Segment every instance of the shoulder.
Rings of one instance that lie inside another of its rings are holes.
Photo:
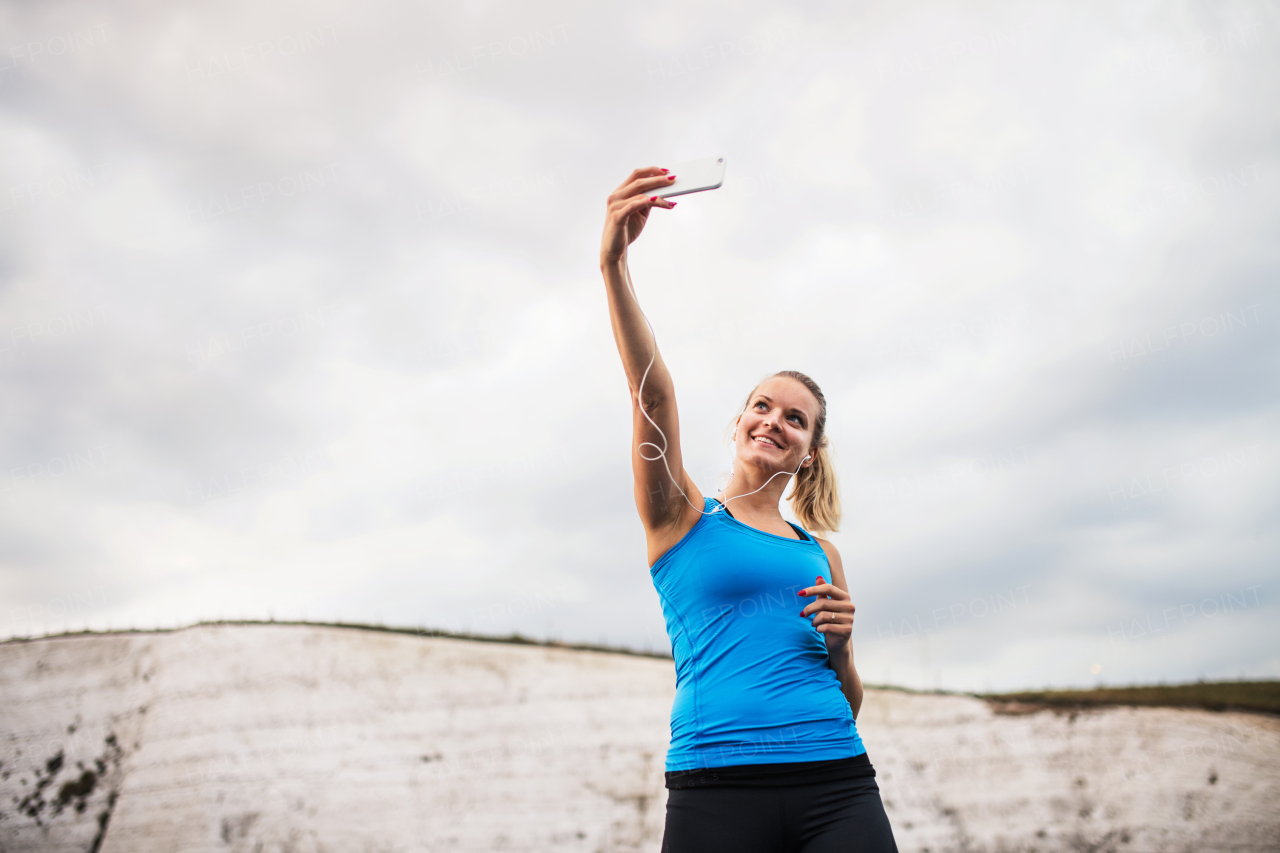
[[[840,561],[840,555],[834,544],[828,540],[816,537],[814,539],[821,547],[833,565]]]
[[[703,504],[703,510],[699,513],[691,501],[677,517],[672,524],[647,531],[648,556],[650,569],[655,569],[667,554],[673,552],[693,535],[694,530],[704,518],[713,514],[718,502],[711,498],[698,495],[697,499]]]
[[[836,586],[847,589],[844,576],[842,561],[839,553],[835,545],[828,540],[816,537],[814,537],[815,541],[819,544],[827,556],[832,572],[832,579]]]

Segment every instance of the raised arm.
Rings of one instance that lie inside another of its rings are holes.
[[[674,209],[675,203],[653,197],[649,194],[675,177],[656,167],[635,170],[609,197],[600,259],[614,335],[630,391],[633,415],[632,459],[636,507],[646,531],[650,566],[696,523],[703,499],[683,469],[679,440],[679,425],[673,382],[631,287],[627,263],[627,248],[639,235],[652,208]]]

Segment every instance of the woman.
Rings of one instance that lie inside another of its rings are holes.
[[[783,520],[778,506],[789,480],[797,480],[790,501],[799,520],[812,531],[837,530],[840,512],[833,469],[827,452],[825,399],[816,383],[791,370],[770,376],[753,389],[735,423],[733,477],[718,498],[704,497],[682,467],[675,390],[629,280],[626,253],[654,208],[674,209],[678,204],[649,194],[676,178],[657,167],[635,170],[609,198],[600,258],[613,329],[632,395],[634,498],[645,529],[651,575],[661,599],[678,673],[665,775],[669,789],[663,853],[782,851],[897,851],[855,720],[864,693],[849,648],[854,609],[836,547]]]

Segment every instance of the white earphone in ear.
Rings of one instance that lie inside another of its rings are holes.
[[[802,461],[802,463],[812,458],[811,455],[806,455]]]

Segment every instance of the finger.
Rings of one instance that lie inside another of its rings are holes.
[[[815,585],[800,591],[800,596],[810,596],[827,594],[827,590],[831,587],[822,576],[818,576],[815,581]]]
[[[639,210],[643,210],[647,216],[647,211],[654,208],[673,209],[677,204],[657,196],[640,196],[627,203],[619,210],[626,211],[619,215],[620,220]]]
[[[823,589],[826,595],[834,595],[847,594],[842,588],[834,584],[834,582],[821,577],[818,578],[818,583]]]
[[[814,624],[832,623],[834,622],[847,623],[852,623],[853,614],[844,611],[824,610],[814,612],[813,618]]]
[[[662,185],[670,174],[667,170],[653,167],[634,171],[622,184],[617,187],[612,195],[620,197],[634,194],[637,186],[644,186],[646,181],[651,186]]]
[[[852,604],[846,601],[841,601],[833,599],[820,599],[808,605],[801,611],[801,615],[806,616],[822,612],[845,613],[852,615],[854,608]]]
[[[642,178],[651,177],[667,174],[669,170],[654,166],[652,167],[644,167],[635,169],[615,190],[614,194],[620,193],[627,187],[636,181]]]
[[[643,211],[647,213],[647,210],[654,205],[654,197],[641,196],[632,199],[611,209],[611,216],[615,221],[620,222],[624,221],[633,214]]]
[[[850,595],[840,587],[821,582],[814,586],[800,591],[798,594],[803,597],[818,596],[826,596],[839,599],[847,599]]]
[[[675,180],[676,175],[658,175],[658,176],[639,179],[620,189],[619,196],[624,197],[652,193],[652,191],[669,185]]]
[[[634,170],[623,183],[624,185],[632,182],[640,178],[659,176],[670,173],[668,169],[661,167],[651,166],[649,167],[641,167]]]

